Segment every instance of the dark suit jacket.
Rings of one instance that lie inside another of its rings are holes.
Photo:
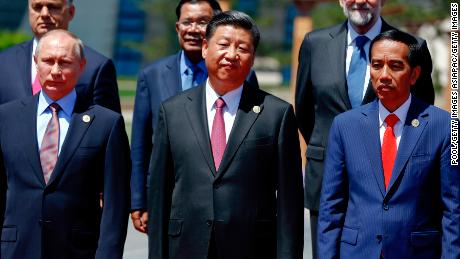
[[[120,113],[120,103],[116,78],[116,73],[114,65],[112,61],[89,47],[85,47],[84,51],[87,61],[86,67],[79,79],[75,88],[81,99],[80,101],[85,101],[86,105],[98,104],[105,107]],[[0,104],[32,95],[31,69],[33,40],[20,44],[16,45],[0,53]]]
[[[351,106],[348,95],[346,76],[346,64],[347,22],[344,23],[330,28],[314,31],[306,35],[299,52],[299,65],[297,75],[297,82],[295,102],[296,106],[296,115],[300,131],[308,145],[306,154],[307,160],[307,165],[305,173],[305,207],[312,210],[318,210],[323,172],[325,149],[327,145],[327,137],[334,117],[343,112],[349,110]],[[434,102],[434,92],[431,77],[432,64],[430,55],[424,40],[418,39],[420,44],[423,58],[421,76],[412,89],[413,94],[431,104]],[[370,102],[376,98],[370,82],[363,100],[363,104]],[[382,31],[395,29],[382,20]]]
[[[66,137],[55,168],[47,185],[45,184],[40,162],[36,133],[36,119],[38,95],[21,100],[13,101],[0,107],[0,197],[0,207],[7,207],[1,210],[1,251],[0,258],[5,259],[25,258],[29,259],[96,258],[122,258],[123,250],[126,234],[129,209],[129,174],[130,170],[129,147],[123,120],[121,115],[97,105],[87,109],[77,100]],[[104,194],[104,208],[100,208],[100,193]],[[81,118],[85,115],[91,116],[90,122],[84,122]]]
[[[318,258],[379,258],[382,250],[386,258],[460,258],[460,166],[451,166],[450,117],[447,112],[418,100],[413,96],[404,126],[389,187],[385,190],[381,156],[381,148],[379,132],[378,100],[369,104],[337,116],[332,125],[326,159],[318,227]],[[420,124],[415,127],[412,122],[416,118]]]
[[[131,204],[132,209],[146,209],[147,205],[146,180],[152,148],[153,136],[153,132],[158,116],[159,107],[161,102],[181,92],[182,90],[182,85],[180,73],[180,62],[181,52],[161,59],[149,65],[139,73],[138,79],[133,117],[131,147],[133,165],[131,187],[132,191]],[[251,73],[247,80],[253,85],[258,87],[257,79],[254,72]]]
[[[207,121],[204,86],[191,89],[163,103],[160,108],[158,126],[155,134],[149,181],[149,258],[182,258],[207,259],[209,244],[213,238],[218,258],[226,259],[267,258],[302,258],[303,243],[303,196],[301,168],[297,130],[293,110],[289,104],[245,83],[236,117],[219,170],[216,171],[213,160]],[[253,106],[259,106],[261,110],[258,114],[253,111]]]

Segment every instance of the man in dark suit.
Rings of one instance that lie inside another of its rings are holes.
[[[83,71],[86,62],[82,43],[76,36],[65,30],[56,29],[44,34],[38,44],[34,58],[42,90],[39,94],[14,101],[0,106],[0,191],[1,247],[0,258],[5,259],[25,258],[29,259],[96,258],[122,258],[129,212],[129,176],[130,170],[129,147],[123,120],[120,114],[98,105],[88,107],[86,102],[81,100],[75,88],[78,77]],[[104,207],[100,207],[100,193],[103,193]]]
[[[138,231],[146,233],[148,216],[146,211],[147,205],[146,180],[152,148],[153,132],[158,116],[158,110],[161,102],[185,90],[202,83],[207,77],[207,71],[202,56],[201,49],[207,24],[214,15],[221,12],[221,8],[218,2],[214,0],[181,0],[178,4],[176,10],[177,19],[176,30],[181,51],[176,54],[163,58],[150,64],[140,72],[138,78],[133,118],[131,145],[132,156],[131,201],[131,216],[134,226]]]
[[[415,84],[421,69],[420,56],[417,40],[408,34],[395,30],[391,30],[378,35],[372,42],[370,48],[370,74],[372,85],[378,99],[370,103],[337,116],[334,120],[331,130],[326,158],[318,227],[318,257],[323,258],[428,258],[460,258],[460,167],[451,165],[450,120],[449,113],[426,103],[411,94],[410,87]]]
[[[297,131],[293,110],[291,105],[252,86],[245,80],[252,67],[259,38],[258,29],[250,17],[236,10],[217,14],[210,22],[206,30],[206,38],[203,43],[203,54],[208,72],[208,80],[200,86],[186,91],[162,103],[159,112],[158,126],[155,133],[150,172],[148,195],[148,210],[149,258],[233,258],[302,258],[303,243],[303,205],[301,169]]]
[[[369,72],[367,54],[369,49],[370,41],[382,31],[394,29],[380,17],[380,12],[385,0],[367,0],[363,1],[351,0],[339,0],[347,19],[344,23],[328,28],[311,32],[306,35],[299,53],[299,62],[295,102],[296,106],[296,116],[300,130],[307,144],[305,178],[305,206],[310,212],[310,216],[313,251],[313,257],[316,258],[316,244],[315,239],[324,162],[324,156],[327,145],[327,138],[332,121],[335,116],[350,109],[369,102],[375,99],[375,94],[369,84]],[[434,92],[431,77],[432,64],[430,55],[424,40],[419,39],[423,59],[421,63],[422,71],[420,78],[417,83],[412,89],[414,95],[431,104],[434,102]],[[363,43],[363,47],[358,46],[358,42]]]
[[[36,70],[33,64],[33,55],[38,40],[47,32],[54,29],[63,29],[67,30],[70,22],[74,16],[75,12],[75,7],[72,0],[28,0],[29,20],[32,32],[34,33],[34,39],[12,47],[0,53],[0,83],[0,104],[35,94],[41,89],[39,82],[36,76]],[[121,112],[116,77],[116,73],[114,65],[112,61],[89,47],[85,47],[85,53],[87,61],[86,67],[75,87],[78,94],[88,105],[97,104],[113,110],[117,112]]]

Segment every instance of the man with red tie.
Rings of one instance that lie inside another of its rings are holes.
[[[318,258],[351,258],[355,259],[380,258],[460,258],[460,167],[451,165],[450,120],[449,113],[426,103],[411,95],[410,90],[420,75],[420,54],[416,39],[408,34],[394,29],[379,34],[370,44],[370,75],[372,84],[378,100],[339,115],[334,120],[329,138],[321,197],[318,230]]]
[[[162,103],[155,135],[150,169],[148,197],[148,214],[149,258],[191,258],[198,259],[271,258],[296,259],[302,257],[303,239],[303,195],[301,165],[297,129],[292,106],[285,102],[258,89],[245,80],[251,70],[260,36],[257,27],[250,17],[240,12],[230,11],[215,15],[208,24],[202,50],[209,78],[200,86],[188,90]]]
[[[57,259],[68,258],[91,259],[122,258],[124,244],[126,235],[129,210],[129,191],[130,169],[129,146],[122,115],[98,105],[89,106],[74,88],[86,65],[85,51],[81,41],[73,34],[65,30],[56,29],[44,34],[38,43],[34,60],[42,90],[38,94],[4,104],[0,108],[0,200],[1,244],[0,258],[5,259],[25,258],[30,259]],[[100,196],[102,192],[104,205],[100,207]]]

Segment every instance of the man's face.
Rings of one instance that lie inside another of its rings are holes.
[[[414,85],[420,73],[420,67],[411,68],[408,59],[409,48],[406,44],[399,42],[385,39],[374,43],[371,51],[370,72],[370,76],[375,93],[385,107],[391,112],[395,110],[405,102],[409,96],[411,85]]]
[[[47,32],[54,29],[61,29],[68,30],[69,22],[73,19],[75,11],[75,7],[73,5],[69,6],[67,4],[67,0],[29,0],[29,20],[30,26],[35,36],[39,38]]]
[[[218,26],[211,38],[203,41],[203,57],[205,60],[209,78],[211,84],[219,94],[225,93],[239,87],[244,81],[248,75],[254,62],[255,54],[255,50],[253,44],[253,39],[250,31],[228,25]]]
[[[357,26],[363,26],[374,23],[380,15],[381,8],[384,4],[384,0],[339,0],[344,12],[345,16],[349,19],[351,23]]]
[[[42,86],[42,90],[53,100],[58,100],[71,92],[75,85],[86,64],[86,60],[81,58],[75,50],[76,41],[69,36],[60,34],[58,35],[51,35],[44,38],[40,45],[38,56],[34,56],[38,75]]]
[[[181,12],[179,20],[176,23],[176,31],[178,35],[179,43],[181,47],[189,56],[194,54],[200,56],[201,56],[202,42],[205,36],[206,28],[207,25],[213,16],[213,10],[210,5],[206,2],[199,2],[193,4],[189,3],[185,3],[181,8]]]

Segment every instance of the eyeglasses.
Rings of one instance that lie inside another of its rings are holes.
[[[189,29],[193,27],[195,25],[198,29],[202,30],[206,29],[207,25],[209,21],[203,20],[195,22],[196,21],[183,20],[185,21],[179,21],[180,26],[181,26],[185,29]]]

